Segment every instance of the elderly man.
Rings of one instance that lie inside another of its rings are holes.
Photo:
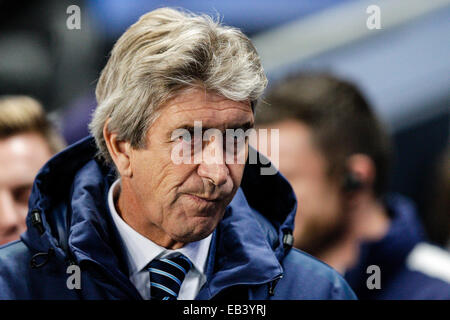
[[[260,175],[260,165],[247,165],[238,161],[218,161],[217,154],[226,159],[230,150],[220,153],[224,145],[222,139],[197,139],[198,125],[224,133],[228,129],[247,129],[254,125],[253,105],[264,90],[267,81],[255,49],[246,36],[236,29],[222,26],[209,18],[169,9],[158,9],[143,16],[122,35],[113,48],[110,58],[100,77],[96,91],[98,106],[90,126],[93,137],[80,141],[55,157],[38,174],[30,200],[31,207],[27,221],[28,229],[19,241],[0,249],[0,298],[14,299],[47,298],[70,299],[151,299],[155,300],[192,299],[351,299],[355,296],[344,280],[331,268],[291,247],[296,201],[290,186],[280,175]],[[181,163],[173,160],[180,147],[192,147]],[[194,133],[194,137],[176,134],[177,130]],[[241,151],[232,149],[232,159]],[[248,141],[243,148],[247,158]]]

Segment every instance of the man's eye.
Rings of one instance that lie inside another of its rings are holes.
[[[193,145],[197,143],[202,143],[202,137],[200,136],[198,137],[193,134],[183,134],[178,137],[178,141],[185,143],[191,144]]]
[[[13,191],[13,195],[16,202],[24,204],[27,204],[28,202],[29,197],[31,193],[32,187],[31,185],[27,186],[24,186],[17,188]]]

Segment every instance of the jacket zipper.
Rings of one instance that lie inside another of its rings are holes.
[[[236,283],[229,285],[225,286],[220,290],[213,295],[209,296],[209,300],[211,300],[217,295],[226,289],[227,289],[234,286],[241,285],[260,285],[269,284],[269,296],[271,296],[270,292],[274,292],[276,286],[278,282],[284,276],[283,272],[270,280],[261,282],[250,282],[244,283],[246,282],[240,283]]]
[[[280,280],[283,278],[283,274],[281,274],[281,275],[274,279],[269,283],[269,293],[268,291],[269,297],[274,296],[275,292],[275,288],[279,281]]]

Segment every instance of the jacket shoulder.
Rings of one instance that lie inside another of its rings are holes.
[[[17,266],[18,266],[24,263],[29,262],[29,258],[31,257],[28,247],[20,240],[16,240],[0,247],[0,275],[4,275],[6,272],[10,271],[17,270]]]
[[[330,299],[356,299],[356,296],[348,284],[338,272],[326,264],[306,253],[293,247],[282,261],[282,266],[284,270],[284,276],[277,285],[276,290],[281,294],[280,299],[317,299],[321,300]]]
[[[450,299],[450,254],[445,250],[428,242],[421,242],[414,247],[408,256],[404,265],[387,285],[385,294],[387,298],[395,297],[398,299],[433,299],[446,300]]]
[[[21,288],[25,288],[27,285],[27,275],[29,271],[29,265],[31,257],[28,247],[21,241],[17,240],[0,247],[0,299],[17,299],[26,298],[19,292]]]
[[[10,257],[18,254],[20,255],[28,252],[28,247],[20,240],[16,240],[11,242],[4,245],[0,246],[0,261],[2,260],[1,259]]]

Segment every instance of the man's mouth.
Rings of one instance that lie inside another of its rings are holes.
[[[207,204],[211,204],[220,202],[221,199],[218,197],[205,197],[197,195],[187,193],[186,196],[187,196],[198,203]]]

